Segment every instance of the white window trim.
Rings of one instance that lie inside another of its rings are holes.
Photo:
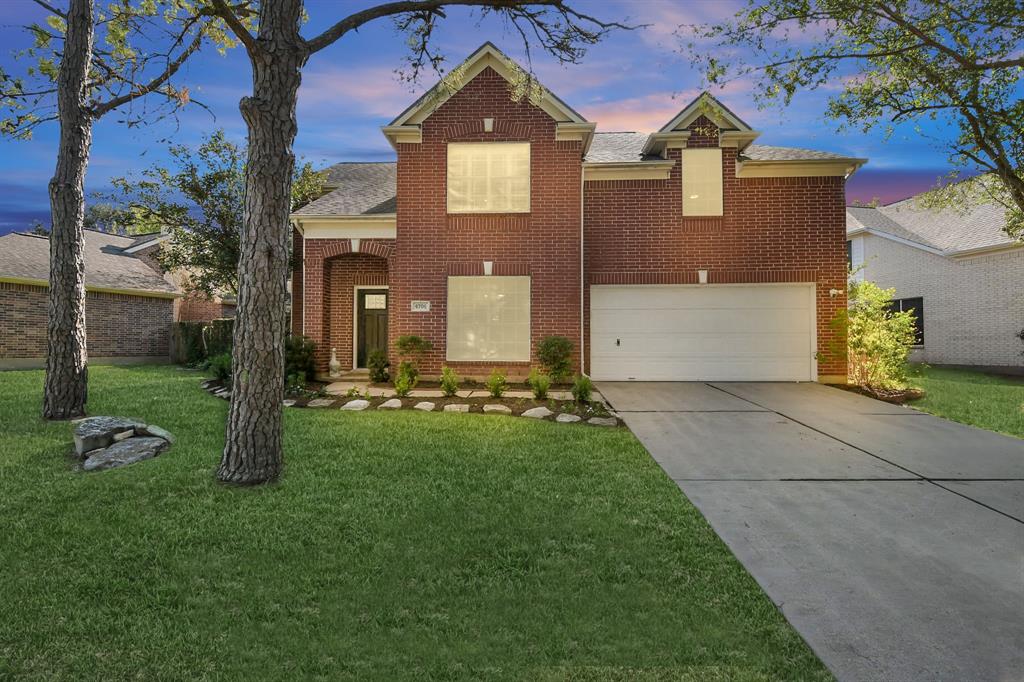
[[[357,366],[358,350],[358,312],[359,290],[389,290],[389,286],[385,285],[354,285],[353,290],[352,336],[352,365],[353,371],[366,368]],[[390,333],[390,326],[391,298],[389,292],[387,303],[387,309],[389,320],[389,335]]]
[[[529,214],[532,210],[532,178],[533,174],[532,159],[532,142],[520,140],[509,140],[505,141],[455,142],[449,142],[446,146],[445,186],[446,204],[446,213],[454,215],[493,214]],[[465,210],[453,210],[451,206],[451,199],[448,187],[449,180],[448,173],[448,158],[452,145],[510,145],[508,144],[525,145],[527,150],[527,165],[529,172],[526,193],[526,210],[491,210],[487,209]]]
[[[532,319],[533,307],[532,294],[532,275],[481,276],[448,275],[446,282],[445,313],[445,358],[447,362],[510,363],[523,363],[530,362],[532,358]],[[451,357],[451,345],[449,341],[449,335],[451,322],[450,285],[452,279],[487,279],[492,280],[497,278],[506,279],[526,279],[528,283],[527,300],[528,307],[525,333],[527,342],[527,352],[525,358],[489,358],[455,359]]]

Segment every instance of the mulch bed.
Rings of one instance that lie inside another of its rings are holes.
[[[881,389],[854,385],[839,385],[836,387],[863,395],[872,398],[894,404],[903,404],[910,401],[917,400],[924,397],[924,391],[916,388],[911,388],[896,390]]]

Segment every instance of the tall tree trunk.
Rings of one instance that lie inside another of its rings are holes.
[[[250,48],[253,71],[253,96],[242,99],[240,108],[249,132],[245,200],[238,269],[239,285],[234,334],[232,388],[225,447],[217,476],[221,481],[242,484],[258,484],[277,478],[283,464],[282,407],[284,380],[284,341],[286,330],[286,282],[288,274],[287,254],[292,173],[294,165],[293,142],[297,132],[296,111],[297,93],[308,51],[299,34],[303,0],[278,0],[260,3],[259,32],[255,47]]]
[[[60,128],[59,150],[55,173],[49,184],[52,226],[49,242],[50,258],[46,375],[44,392],[43,417],[47,419],[69,419],[84,415],[87,396],[87,369],[83,240],[84,196],[84,180],[92,138],[92,118],[86,107],[86,81],[91,61],[93,37],[93,0],[71,0],[68,10],[64,52],[59,71],[57,100]]]

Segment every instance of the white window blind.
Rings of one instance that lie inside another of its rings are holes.
[[[723,190],[722,151],[719,147],[712,149],[682,149],[682,172],[683,216],[723,216]]]
[[[530,211],[530,143],[449,143],[447,162],[447,201],[449,213],[509,213]]]
[[[530,276],[454,276],[448,278],[447,319],[447,345],[446,356],[448,361],[492,361],[525,362],[530,360]]]

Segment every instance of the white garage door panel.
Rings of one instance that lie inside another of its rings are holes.
[[[752,381],[801,381],[814,379],[814,289],[811,284],[792,285],[648,286],[592,286],[591,291],[591,375],[597,380],[681,381],[688,380],[713,381],[745,380]]]

